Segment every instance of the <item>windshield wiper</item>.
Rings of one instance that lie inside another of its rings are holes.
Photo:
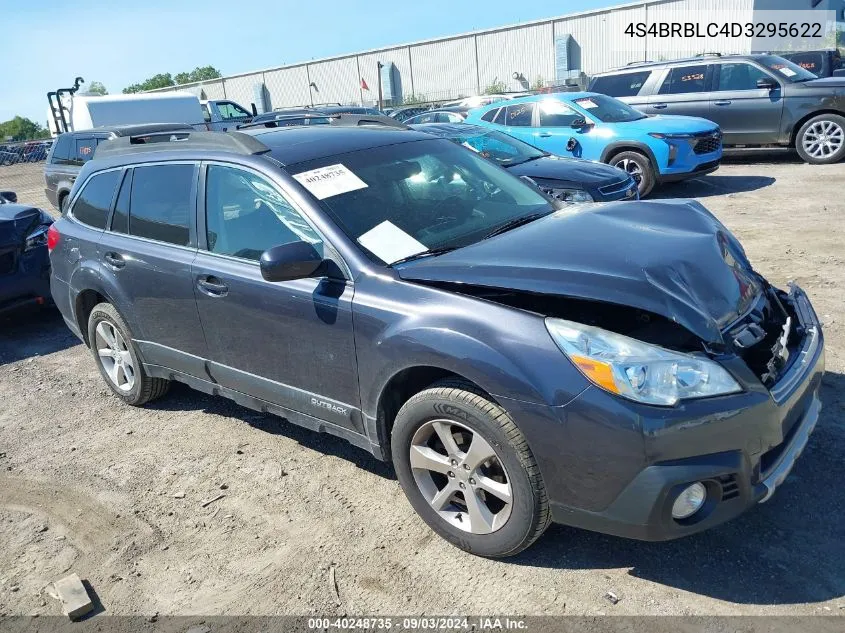
[[[549,214],[551,212],[545,211],[527,215],[512,219],[505,223],[497,227],[485,235],[482,239],[487,239],[501,234],[536,220]]]
[[[514,160],[505,164],[508,166],[512,166],[519,165],[536,160],[550,156],[549,152],[538,155],[529,157],[522,160]]]
[[[441,246],[433,249],[410,255],[395,261],[388,265],[391,267],[404,263],[427,257],[440,255],[457,249],[459,247],[453,246]]]

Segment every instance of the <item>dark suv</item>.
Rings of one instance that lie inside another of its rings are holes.
[[[155,124],[139,124],[102,127],[66,133],[59,135],[48,153],[45,168],[45,193],[47,198],[54,207],[63,211],[65,201],[83,165],[93,158],[94,151],[99,143],[121,136],[142,135],[154,132],[169,132],[189,131],[194,128],[179,123],[167,124],[159,123]]]
[[[653,63],[636,63],[625,68],[595,75],[588,89],[616,97],[648,114],[674,114],[704,117],[717,123],[723,131],[725,146],[772,146],[795,147],[804,161],[815,164],[835,163],[845,157],[845,77],[820,78],[795,63],[774,55],[708,55],[690,59]]]
[[[435,531],[462,549],[485,556],[513,555],[537,539],[551,521],[642,539],[671,539],[712,527],[769,498],[794,465],[817,421],[824,356],[821,326],[804,292],[777,290],[753,270],[736,238],[697,202],[624,202],[566,207],[470,150],[417,131],[324,125],[223,133],[196,132],[177,142],[129,137],[102,143],[75,183],[68,209],[49,231],[53,296],[69,328],[86,342],[109,389],[131,406],[162,396],[173,379],[318,431],[332,433],[392,463],[412,506]]]

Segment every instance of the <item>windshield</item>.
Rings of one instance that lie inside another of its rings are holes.
[[[781,77],[792,83],[799,83],[819,78],[815,74],[788,60],[778,56],[770,55],[759,57],[758,61],[771,70],[774,71]]]
[[[606,123],[618,123],[636,121],[647,117],[643,113],[620,101],[612,97],[597,94],[592,96],[574,100],[575,104],[586,111],[592,117]]]
[[[402,143],[341,154],[288,166],[287,170],[317,198],[338,226],[374,260],[389,264],[414,255],[434,250],[458,248],[480,240],[497,228],[520,218],[554,211],[551,201],[535,188],[474,153],[461,148],[445,138]]]
[[[465,134],[458,134],[448,137],[453,141],[478,153],[483,157],[493,161],[505,167],[519,164],[549,155],[547,153],[519,140],[498,131],[477,128]]]

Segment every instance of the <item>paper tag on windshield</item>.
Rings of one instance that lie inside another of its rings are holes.
[[[779,72],[788,77],[792,77],[796,75],[797,73],[790,68],[786,67],[781,67],[783,68],[779,68]]]
[[[369,186],[341,163],[295,174],[293,177],[309,190],[314,196],[320,200],[352,191],[369,187]]]
[[[594,101],[590,99],[581,99],[575,101],[580,106],[585,109],[592,109],[598,107]]]
[[[386,220],[358,238],[358,242],[388,264],[395,262],[406,257],[427,251],[427,247],[389,221]]]

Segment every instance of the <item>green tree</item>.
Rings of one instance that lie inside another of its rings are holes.
[[[6,122],[0,123],[0,139],[10,138],[15,141],[22,141],[50,137],[49,131],[45,128],[25,117],[17,116]]]
[[[212,80],[222,77],[222,73],[211,65],[203,67],[198,67],[189,73],[178,73],[175,78],[177,84],[189,83]]]
[[[504,82],[498,81],[498,79],[494,77],[494,81],[490,84],[484,89],[484,94],[490,95],[495,94],[500,94],[506,92],[507,88]]]
[[[171,87],[176,85],[171,73],[160,73],[142,82],[131,85],[123,89],[123,93],[127,94],[141,92],[160,88]]]
[[[95,94],[103,96],[109,94],[104,84],[98,81],[91,81],[88,86],[87,92],[91,94]]]
[[[532,89],[538,91],[544,88],[545,86],[545,82],[542,76],[538,75],[535,79],[534,83],[532,85]]]

